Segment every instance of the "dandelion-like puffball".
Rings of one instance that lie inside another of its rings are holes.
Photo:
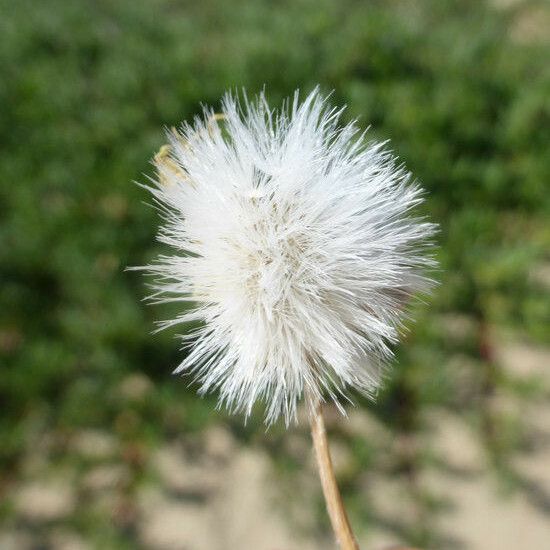
[[[249,102],[227,94],[223,101],[223,123],[207,108],[202,119],[183,125],[180,132],[170,134],[170,156],[157,164],[160,180],[151,190],[165,214],[158,238],[174,250],[146,269],[156,277],[154,300],[182,303],[182,315],[162,323],[161,327],[193,323],[195,328],[182,337],[189,351],[175,372],[194,374],[202,392],[219,391],[220,404],[249,415],[256,401],[264,402],[268,424],[283,415],[287,423],[296,417],[297,404],[304,395],[313,403],[328,397],[340,405],[351,389],[373,396],[379,385],[406,313],[405,309],[411,295],[429,289],[431,281],[423,272],[433,264],[428,251],[435,227],[410,213],[422,200],[422,191],[409,174],[381,144],[368,142],[354,123],[339,125],[342,110],[332,109],[316,89],[301,104],[297,94],[278,111],[270,109],[263,94]]]

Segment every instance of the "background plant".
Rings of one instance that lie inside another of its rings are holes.
[[[422,469],[436,467],[430,450],[417,441],[426,430],[425,413],[435,406],[456,411],[477,430],[494,466],[509,482],[520,481],[507,458],[522,442],[521,418],[502,415],[493,397],[502,390],[531,401],[542,390],[528,378],[513,378],[500,368],[495,350],[500,329],[513,330],[534,343],[544,343],[550,333],[549,278],[539,274],[550,259],[550,155],[550,71],[544,31],[523,21],[531,14],[547,13],[544,3],[518,2],[505,9],[472,1],[381,2],[327,1],[271,2],[79,1],[34,2],[1,0],[0,87],[0,389],[1,491],[8,491],[20,476],[22,461],[42,433],[52,433],[59,463],[75,461],[64,445],[78,431],[91,427],[111,430],[125,445],[120,459],[132,464],[133,478],[124,489],[129,496],[146,472],[143,466],[148,450],[178,433],[198,433],[209,423],[227,423],[242,442],[270,447],[284,434],[257,435],[260,416],[244,428],[235,420],[210,415],[212,402],[196,399],[193,390],[167,376],[179,356],[169,334],[149,337],[156,312],[142,305],[142,279],[123,270],[128,265],[144,265],[162,249],[152,244],[157,215],[133,180],[144,181],[153,170],[148,161],[164,141],[162,130],[200,112],[200,102],[215,103],[226,88],[244,86],[252,93],[266,85],[274,104],[298,87],[308,92],[318,81],[324,91],[334,90],[333,102],[348,105],[345,116],[371,128],[373,138],[387,139],[428,191],[427,212],[440,226],[441,284],[429,312],[421,307],[398,361],[399,365],[375,407],[364,403],[399,442],[387,456],[374,443],[356,438],[337,423],[332,429],[354,456],[343,480],[358,521],[368,527],[377,521],[356,482],[365,466],[381,461],[402,476],[417,502],[421,519],[437,507],[418,481]],[[132,542],[132,530],[110,528],[85,515],[74,520],[81,531],[121,548]],[[146,401],[121,399],[117,389],[129,373],[143,373],[154,382]],[[409,541],[428,546],[436,539],[426,520],[403,534]],[[272,451],[275,461],[291,472],[293,459],[283,446]],[[15,519],[8,504],[1,511],[7,522]],[[448,328],[457,319],[464,324],[462,333]]]

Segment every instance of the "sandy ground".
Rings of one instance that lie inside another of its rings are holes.
[[[206,433],[200,452],[191,452],[184,442],[172,442],[148,456],[146,467],[148,474],[135,492],[132,509],[136,547],[154,550],[322,550],[334,547],[329,534],[321,532],[319,516],[314,516],[312,502],[319,502],[319,486],[307,437],[294,437],[294,453],[303,457],[304,467],[294,482],[282,481],[269,456],[258,448],[240,446],[225,428],[215,426]],[[428,444],[439,465],[422,470],[418,482],[431,496],[445,503],[444,509],[424,517],[439,537],[432,547],[446,549],[491,550],[550,549],[550,399],[538,399],[528,406],[508,395],[495,396],[495,404],[501,411],[520,416],[528,427],[525,452],[514,454],[513,465],[519,475],[515,487],[506,487],[490,467],[475,430],[460,414],[437,409],[430,410],[426,420],[432,428]],[[121,512],[116,492],[130,476],[127,467],[113,459],[118,444],[107,432],[82,432],[72,443],[73,451],[95,464],[83,473],[73,470],[51,472],[46,457],[33,452],[24,466],[24,478],[10,495],[13,520],[0,527],[0,550],[46,549],[81,550],[109,546],[87,541],[71,526],[71,518],[83,502],[108,520]],[[415,522],[418,513],[400,478],[365,471],[360,481],[360,489],[379,520],[368,533],[357,533],[362,549],[384,550],[401,543],[401,526]],[[505,337],[498,349],[498,361],[510,375],[532,378],[550,391],[550,349],[536,347]],[[352,428],[367,437],[383,438],[390,436],[364,412],[356,409],[349,421]],[[346,449],[333,442],[335,465],[346,467]]]

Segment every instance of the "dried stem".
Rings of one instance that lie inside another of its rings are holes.
[[[358,550],[359,548],[352,531],[336,480],[329,449],[325,426],[322,414],[321,404],[319,403],[314,407],[312,407],[311,422],[311,432],[321,481],[327,509],[334,532],[339,546],[341,550]]]

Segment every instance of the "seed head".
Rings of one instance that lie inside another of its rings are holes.
[[[271,110],[263,94],[251,101],[226,95],[223,101],[223,122],[206,108],[203,117],[170,134],[169,157],[158,158],[159,181],[151,190],[165,214],[158,238],[174,250],[146,269],[156,277],[154,299],[183,304],[180,317],[161,323],[161,327],[192,323],[199,327],[182,336],[189,351],[175,372],[194,374],[202,392],[219,391],[220,404],[249,415],[256,401],[264,401],[268,424],[283,415],[287,423],[296,416],[297,403],[305,394],[314,402],[329,396],[339,405],[351,389],[373,396],[380,384],[412,295],[429,289],[431,281],[423,272],[434,264],[427,250],[435,227],[410,213],[422,201],[421,190],[408,173],[380,143],[369,143],[354,123],[339,125],[342,110],[332,109],[316,89],[301,104],[297,94],[278,111]]]

